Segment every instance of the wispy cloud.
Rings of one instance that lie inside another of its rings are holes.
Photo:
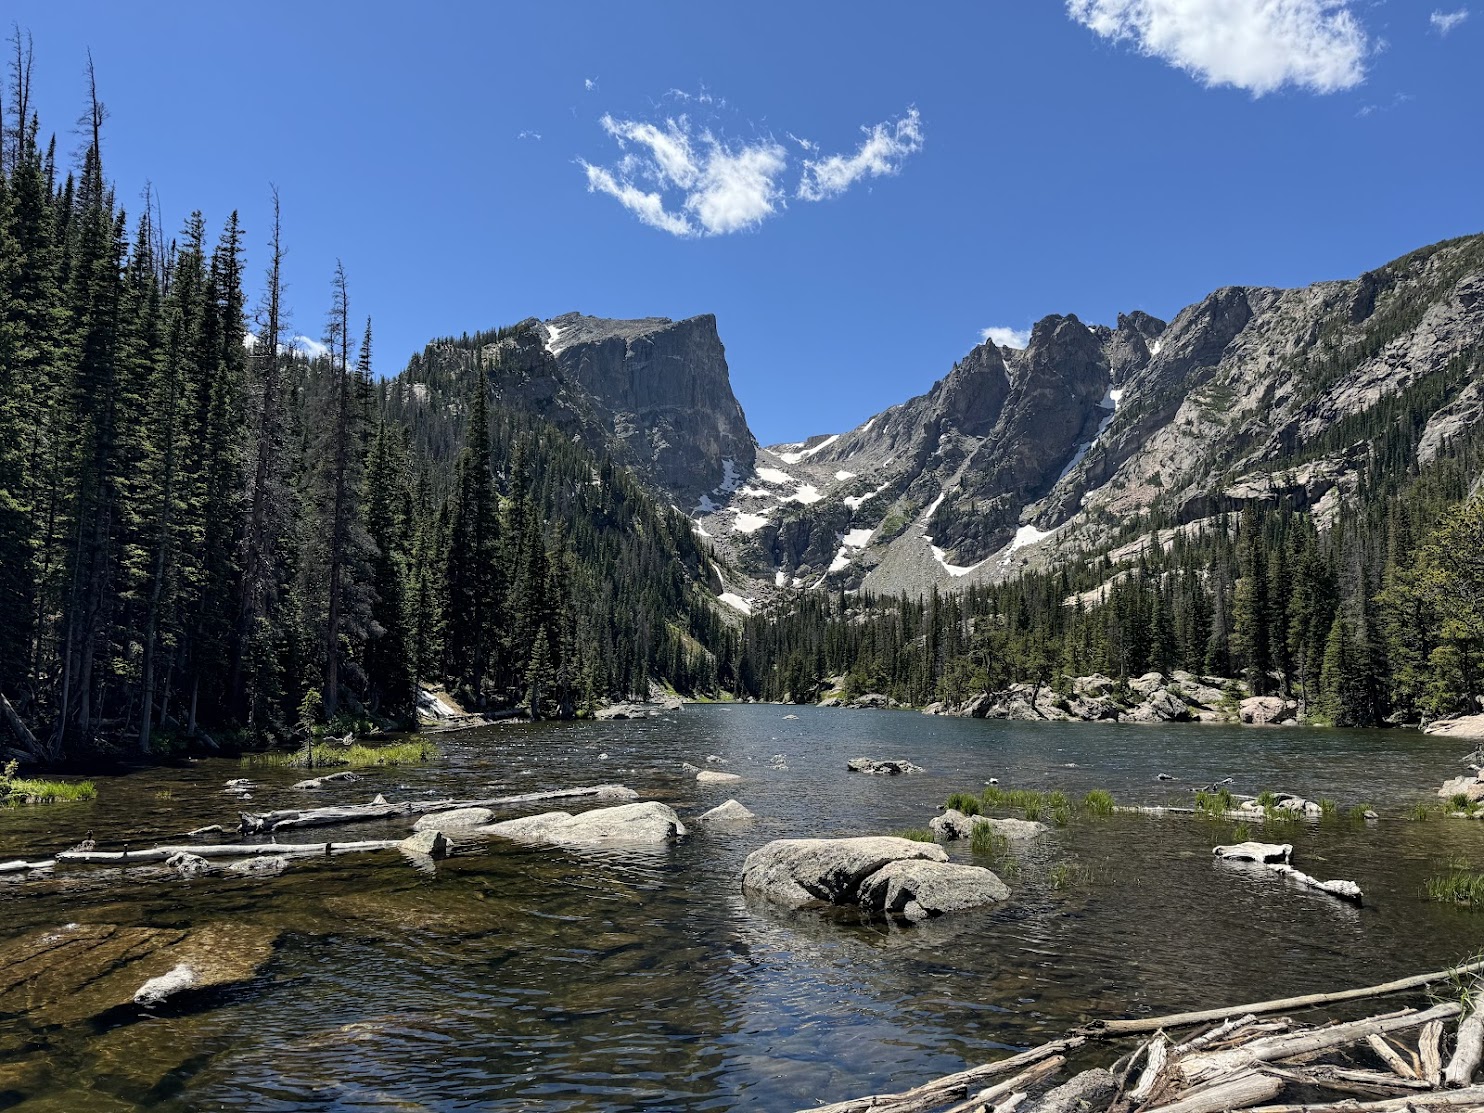
[[[1461,8],[1455,11],[1445,13],[1439,10],[1432,11],[1430,18],[1430,23],[1440,36],[1446,36],[1468,19],[1470,13],[1467,8]]]
[[[1208,86],[1234,86],[1259,96],[1290,86],[1321,94],[1358,87],[1365,79],[1365,62],[1375,47],[1354,11],[1360,0],[1070,0],[1066,0],[1070,17],[1110,41],[1132,41],[1141,52],[1184,70]]]
[[[854,153],[849,155],[836,154],[820,160],[806,160],[797,195],[803,200],[818,201],[837,196],[863,178],[897,174],[905,159],[922,148],[923,138],[920,115],[916,107],[911,107],[905,116],[864,129],[866,137]]]
[[[981,330],[981,340],[992,342],[999,346],[1017,349],[1023,349],[1028,345],[1030,337],[1030,331],[1001,326],[992,326]]]
[[[542,134],[538,132],[530,130],[523,130],[515,137],[519,140],[533,140],[538,141],[542,140]]]
[[[598,90],[598,78],[584,78],[584,87],[586,91],[591,92]]]
[[[749,143],[726,143],[706,129],[694,134],[687,117],[667,119],[662,125],[632,120],[622,120],[605,115],[601,124],[627,154],[615,167],[607,168],[583,162],[590,191],[609,194],[648,225],[678,236],[719,235],[751,228],[774,213],[783,201],[778,179],[787,166],[786,152],[775,141],[765,138]],[[665,192],[679,193],[677,208],[666,208]],[[643,189],[638,181],[655,188]]]
[[[681,237],[714,236],[751,229],[788,207],[784,179],[791,166],[787,148],[767,134],[748,140],[727,139],[711,126],[699,126],[684,114],[658,122],[602,116],[602,128],[618,144],[623,156],[608,166],[579,159],[590,192],[610,195],[646,225]],[[817,201],[836,196],[862,178],[897,173],[905,157],[922,147],[922,125],[915,107],[902,118],[863,129],[867,136],[855,153],[805,161],[794,193],[803,200]],[[709,93],[691,94],[673,89],[665,95],[706,104],[726,105]],[[819,150],[818,143],[785,133],[807,153]]]

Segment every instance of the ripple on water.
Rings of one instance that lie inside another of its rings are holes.
[[[988,781],[1081,794],[1097,786],[1145,802],[1186,802],[1192,785],[1234,777],[1237,792],[1273,787],[1374,805],[1393,816],[1455,770],[1457,744],[1405,733],[987,723],[874,713],[724,706],[688,708],[671,721],[507,726],[443,738],[444,758],[423,768],[385,770],[312,798],[347,803],[375,795],[471,795],[620,781],[676,808],[685,820],[733,796],[759,815],[746,829],[695,833],[675,848],[587,853],[481,840],[424,875],[396,856],[296,863],[278,879],[170,878],[138,872],[127,886],[106,872],[0,886],[5,936],[81,921],[185,924],[223,918],[268,923],[289,933],[265,976],[206,1010],[106,1028],[36,1032],[15,1019],[0,1021],[0,1087],[32,1096],[35,1110],[544,1109],[794,1109],[853,1093],[907,1086],[1003,1049],[1032,1044],[1090,1016],[1157,1011],[1355,984],[1446,964],[1475,946],[1477,920],[1419,899],[1420,880],[1454,856],[1481,857],[1484,825],[1388,822],[1286,832],[1304,869],[1359,880],[1368,897],[1362,909],[1292,887],[1267,871],[1211,861],[1210,846],[1231,836],[1230,825],[1121,816],[1059,829],[995,862],[1015,894],[1005,906],[906,929],[770,908],[744,898],[736,886],[744,855],[772,837],[862,835],[923,826],[948,793]],[[97,803],[0,816],[0,856],[58,850],[92,828],[101,842],[147,844],[157,831],[231,821],[235,803],[219,791],[238,766],[212,761],[104,779]],[[846,774],[845,760],[858,756],[911,758],[926,772],[901,779]],[[261,770],[254,808],[303,802],[290,770]],[[715,754],[742,782],[704,787],[680,767]],[[401,836],[405,823],[358,827],[358,837]],[[1053,866],[1075,865],[1070,888],[1053,885]]]

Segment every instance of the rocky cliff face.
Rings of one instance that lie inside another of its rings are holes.
[[[1115,327],[1085,324],[1073,316],[1049,316],[1037,324],[1024,351],[980,344],[925,394],[890,408],[850,432],[760,450],[753,468],[707,494],[694,508],[700,527],[751,576],[757,597],[783,587],[859,586],[884,592],[950,588],[1014,574],[1021,566],[1105,550],[1115,529],[1155,508],[1178,529],[1198,527],[1211,514],[1252,501],[1287,499],[1330,524],[1377,458],[1374,429],[1420,419],[1426,424],[1409,450],[1421,465],[1484,420],[1484,237],[1471,237],[1423,249],[1354,280],[1291,290],[1233,287],[1218,290],[1166,323],[1142,312],[1121,314]]]
[[[533,412],[588,440],[657,489],[690,502],[731,475],[753,468],[756,445],[740,405],[732,393],[725,353],[712,314],[676,322],[662,318],[611,320],[570,313],[543,323],[531,320],[484,348],[482,356],[494,397],[503,403]]]

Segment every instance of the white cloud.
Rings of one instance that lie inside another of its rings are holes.
[[[538,141],[542,139],[541,133],[529,130],[523,130],[515,137],[519,140],[525,140],[530,139]]]
[[[597,78],[584,78],[584,86],[585,90],[590,92],[598,90]]]
[[[991,341],[1000,346],[1018,349],[1023,349],[1028,345],[1030,337],[1030,330],[1019,330],[1002,326],[993,326],[981,330],[981,341]]]
[[[1289,85],[1323,94],[1356,87],[1365,80],[1365,62],[1374,45],[1352,10],[1359,0],[1066,0],[1070,17],[1101,36],[1114,41],[1132,40],[1144,54],[1161,59],[1188,72],[1209,86],[1234,86],[1260,96]]]
[[[1438,10],[1433,11],[1430,17],[1430,23],[1440,36],[1445,36],[1452,32],[1455,28],[1467,20],[1469,16],[1468,8],[1461,8],[1455,11],[1446,13]]]
[[[631,120],[621,120],[605,115],[601,124],[627,154],[610,169],[583,162],[590,192],[607,193],[649,225],[678,236],[720,235],[755,227],[784,204],[778,180],[788,164],[784,149],[770,138],[742,144],[725,144],[706,129],[695,135],[687,118],[667,119],[663,125]],[[680,194],[675,208],[666,207],[665,191]],[[657,188],[643,189],[637,182],[643,181]]]
[[[804,200],[817,201],[837,196],[862,178],[896,174],[906,157],[920,150],[923,142],[920,114],[914,106],[902,118],[877,124],[864,130],[867,136],[853,155],[833,155],[820,160],[806,160],[797,195]]]
[[[317,358],[328,354],[329,349],[325,344],[312,338],[302,335],[295,335],[291,340],[288,346],[291,350],[303,351],[310,359]]]

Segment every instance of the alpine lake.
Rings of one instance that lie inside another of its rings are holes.
[[[0,859],[48,857],[93,831],[100,849],[184,842],[181,833],[212,823],[234,828],[239,810],[446,796],[468,798],[618,782],[675,808],[691,834],[664,848],[575,850],[476,840],[435,865],[389,851],[293,861],[282,874],[179,876],[157,865],[117,868],[62,865],[51,873],[0,877],[0,953],[69,923],[186,927],[225,922],[274,940],[271,958],[251,981],[186,1001],[61,1021],[38,1010],[0,1010],[0,1108],[31,1111],[200,1110],[792,1110],[882,1090],[897,1090],[1053,1038],[1090,1019],[1148,1015],[1370,984],[1454,965],[1484,944],[1484,915],[1426,901],[1424,882],[1459,861],[1484,867],[1484,823],[1407,815],[1461,769],[1463,743],[1413,732],[997,722],[761,705],[692,705],[651,719],[602,723],[510,724],[435,737],[438,754],[422,765],[364,770],[364,779],[308,793],[291,787],[308,772],[214,759],[99,778],[96,801],[0,809]],[[1123,804],[1192,804],[1192,787],[1231,779],[1235,793],[1281,790],[1375,809],[1380,819],[1287,823],[1272,841],[1294,843],[1294,865],[1318,877],[1356,880],[1365,894],[1361,907],[1297,887],[1265,868],[1214,861],[1210,848],[1236,835],[1234,823],[1190,816],[1075,815],[1067,825],[984,859],[963,842],[948,845],[954,860],[991,865],[1013,891],[1007,903],[907,926],[818,912],[786,912],[743,896],[738,883],[745,855],[774,838],[877,835],[926,826],[952,791],[979,792],[992,777],[1005,787],[1063,791],[1074,803],[1101,787]],[[292,834],[289,840],[404,838],[410,818]],[[731,797],[758,814],[745,828],[711,833],[690,820]],[[848,758],[908,758],[925,772],[896,778],[847,773]],[[740,783],[701,786],[681,762],[741,774]],[[237,776],[257,782],[247,804],[222,791]]]

